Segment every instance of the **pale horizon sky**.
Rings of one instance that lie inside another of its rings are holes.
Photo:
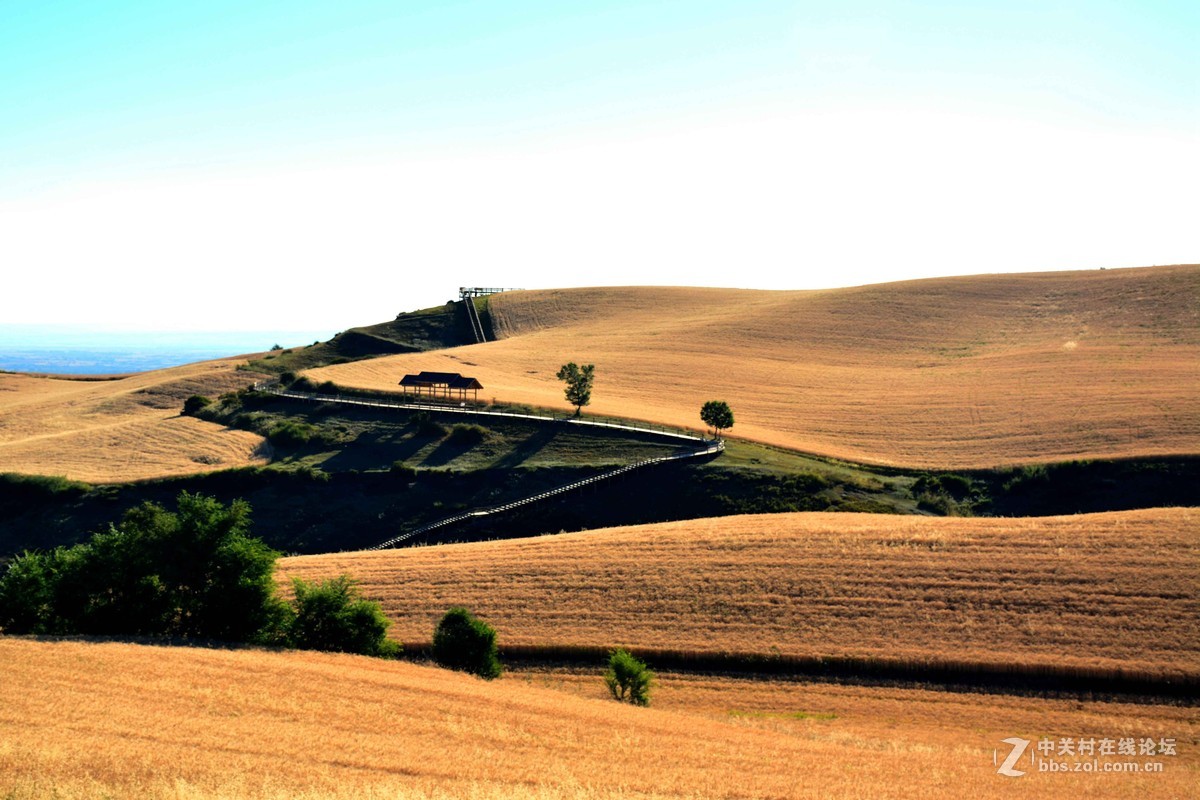
[[[339,330],[447,301],[461,286],[697,285],[789,289],[823,288],[948,275],[1200,262],[1200,58],[1200,5],[1193,2],[580,2],[287,2],[176,4],[116,1],[0,4],[0,251],[6,300],[0,324],[77,324],[161,330]]]

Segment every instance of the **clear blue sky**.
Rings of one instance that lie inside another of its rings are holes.
[[[1200,217],[1200,2],[1136,2],[367,2],[0,2],[0,252],[8,297],[2,322],[96,322],[134,326],[340,328],[449,299],[459,284],[540,287],[631,283],[813,288],[946,274],[1126,266],[1200,260],[1194,221]]]

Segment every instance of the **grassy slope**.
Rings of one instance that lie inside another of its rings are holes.
[[[401,314],[394,320],[377,324],[352,328],[337,334],[331,340],[306,347],[268,354],[252,363],[257,369],[276,374],[286,371],[298,371],[325,364],[346,362],[386,354],[417,352],[454,347],[475,343],[462,303],[448,303],[444,305]],[[491,323],[486,313],[487,298],[478,298],[475,303],[486,323]]]
[[[185,399],[192,394],[216,395],[250,385],[256,375],[236,369],[243,359],[226,359],[137,374],[110,381],[78,381],[0,373],[0,471],[67,476],[71,479],[100,482],[134,480],[264,463],[264,439],[250,432],[231,430],[179,414]]]
[[[917,466],[965,468],[1082,458],[1129,457],[1200,452],[1200,266],[950,278],[813,292],[632,288],[508,292],[490,299],[499,341],[443,352],[409,354],[312,370],[310,378],[369,388],[392,388],[402,374],[423,369],[468,372],[482,380],[487,398],[564,408],[556,368],[567,359],[597,364],[593,411],[676,424],[694,424],[701,403],[716,396],[729,400],[738,418],[734,433],[752,439],[856,461]]]
[[[0,795],[15,800],[93,797],[190,800],[262,798],[592,798],[856,798],[1009,797],[1015,786],[995,773],[992,754],[1005,736],[1170,736],[1180,740],[1179,756],[1163,758],[1167,771],[1153,775],[1027,775],[1019,789],[1037,797],[1184,797],[1196,783],[1198,725],[1188,709],[1066,701],[935,695],[927,692],[665,678],[653,709],[640,709],[607,701],[568,679],[521,673],[490,683],[428,667],[327,654],[164,648],[122,644],[54,643],[0,639]],[[554,682],[570,693],[535,685]]]
[[[1032,519],[956,519],[844,514],[799,514],[735,517],[629,527],[550,537],[403,550],[298,557],[282,561],[283,573],[311,579],[347,573],[361,580],[366,594],[381,601],[402,640],[426,641],[438,615],[451,605],[464,604],[491,621],[509,644],[610,647],[620,645],[711,653],[724,651],[809,656],[839,655],[993,663],[1122,666],[1137,670],[1196,673],[1200,665],[1195,574],[1200,565],[1200,512],[1193,509],[1154,510]]]

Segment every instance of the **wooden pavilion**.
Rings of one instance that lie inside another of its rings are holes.
[[[423,371],[416,375],[406,374],[399,383],[406,395],[411,392],[419,398],[425,396],[433,398],[467,400],[467,392],[472,392],[472,400],[477,402],[479,390],[484,388],[476,378],[463,376],[457,373],[431,372]]]

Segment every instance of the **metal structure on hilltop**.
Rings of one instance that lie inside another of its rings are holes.
[[[459,287],[461,301],[469,298],[478,297],[509,291],[519,291],[521,289],[513,288],[466,287]]]
[[[518,291],[518,289],[508,288],[482,287],[459,287],[460,299],[466,309],[468,318],[476,343],[486,343],[487,337],[478,310],[475,305],[474,298],[487,296],[507,291]]]

